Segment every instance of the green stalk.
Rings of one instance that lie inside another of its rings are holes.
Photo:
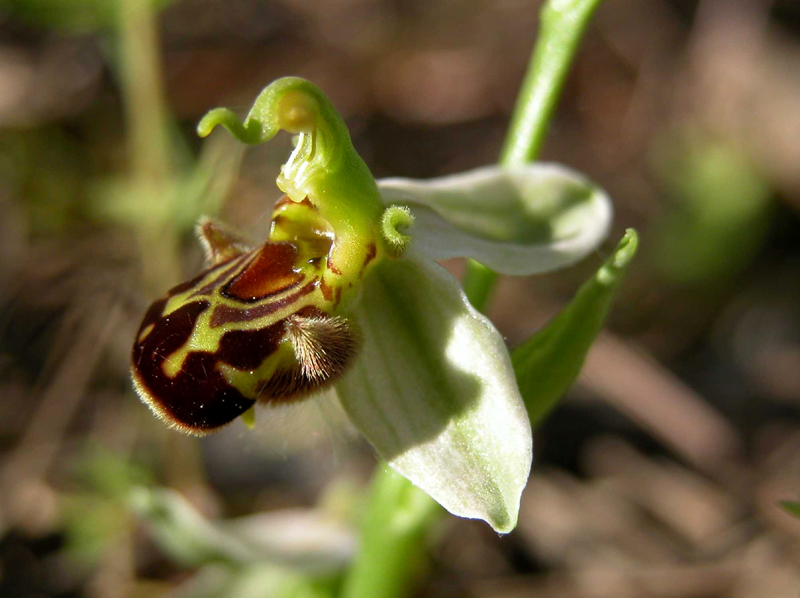
[[[397,598],[408,595],[425,564],[427,549],[426,544],[431,524],[438,520],[443,512],[436,502],[382,462],[374,473],[369,501],[362,525],[361,548],[349,570],[341,595],[348,598]]]
[[[342,594],[343,598],[399,598],[409,594],[416,576],[424,564],[427,540],[433,524],[444,511],[426,494],[383,464],[376,469],[372,484],[372,492],[363,524],[360,550],[347,575]],[[521,90],[500,160],[502,166],[518,165],[534,160],[538,155],[557,100],[583,34],[594,11],[602,0],[549,0],[542,9],[539,34]],[[489,302],[497,277],[492,270],[474,261],[469,261],[463,284],[467,296],[476,309],[483,311]]]
[[[132,178],[131,185],[140,198],[143,209],[149,210],[151,206],[170,200],[172,174],[167,124],[168,120],[163,90],[156,13],[151,0],[118,0],[117,13],[117,35],[118,69],[126,120],[126,129]],[[175,230],[170,224],[163,222],[156,226],[134,223],[138,232],[146,288],[160,293],[165,284],[173,284],[180,279],[179,240]]]
[[[593,13],[602,0],[549,0],[541,10],[539,33],[515,107],[508,133],[502,149],[499,164],[507,167],[520,165],[536,160],[541,150],[545,135],[567,74],[575,57],[580,42]],[[470,259],[464,276],[463,285],[468,298],[477,310],[485,311],[496,283],[497,273]]]
[[[162,192],[170,178],[166,107],[163,100],[162,78],[155,16],[152,3],[141,0],[120,0],[118,25],[119,37],[120,80],[126,115],[126,127],[132,171],[135,178],[152,186],[156,192]]]

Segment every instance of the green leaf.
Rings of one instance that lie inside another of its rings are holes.
[[[607,195],[581,175],[560,165],[536,163],[512,168],[488,167],[431,180],[385,179],[378,183],[385,204],[409,206],[415,219],[408,233],[412,238],[408,254],[429,259],[445,259],[453,257],[470,257],[501,273],[513,275],[526,275],[558,269],[580,260],[597,247],[607,234],[612,214],[611,204]]]
[[[505,342],[489,321],[471,307],[457,282],[439,264],[405,259],[381,263],[364,281],[362,300],[352,314],[363,333],[364,345],[351,371],[337,384],[336,390],[343,407],[353,422],[391,467],[421,488],[454,515],[486,520],[496,530],[505,534],[516,526],[520,496],[528,478],[532,455],[531,429],[517,386]]]
[[[613,254],[590,280],[584,283],[571,303],[554,318],[550,323],[512,353],[512,360],[519,385],[532,425],[536,426],[552,409],[578,375],[591,345],[602,327],[620,281],[628,265],[636,253],[639,238],[633,229],[628,229]]]

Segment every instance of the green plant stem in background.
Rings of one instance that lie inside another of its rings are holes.
[[[162,187],[170,178],[168,143],[166,125],[166,109],[163,102],[162,77],[158,49],[158,43],[154,10],[149,2],[138,0],[119,0],[118,40],[119,44],[119,73],[127,122],[126,127],[132,170],[136,178],[147,180],[152,185]]]
[[[565,80],[589,21],[601,0],[551,0],[542,7],[538,36],[518,98],[499,162],[503,166],[514,166],[534,161],[539,155],[547,129]],[[463,283],[466,294],[473,306],[480,311],[485,311],[498,276],[486,267],[474,261],[468,261]]]
[[[171,184],[173,175],[167,126],[167,109],[164,101],[155,8],[150,0],[117,0],[117,67],[125,110],[127,135],[132,176],[132,184],[144,207],[166,201],[172,194]],[[141,225],[137,227],[141,249],[145,286],[160,291],[165,283],[176,283],[180,278],[179,239],[175,230],[166,223],[157,226]]]
[[[431,498],[385,465],[381,465],[376,470],[372,484],[373,488],[362,529],[361,545],[356,560],[348,572],[342,595],[346,598],[393,598],[407,595],[427,548],[426,544],[431,525],[443,511]],[[500,165],[509,166],[533,161],[540,151],[550,118],[583,34],[594,11],[602,0],[552,0],[545,4],[541,12],[539,33],[517,103],[500,161]],[[476,262],[469,262],[463,283],[468,298],[475,308],[484,311],[491,296],[497,276],[492,270]]]
[[[377,468],[373,479],[369,501],[362,525],[361,547],[348,573],[341,596],[351,598],[391,598],[407,595],[425,563],[427,537],[432,523],[439,519],[444,510],[426,494],[414,486],[383,462]]]

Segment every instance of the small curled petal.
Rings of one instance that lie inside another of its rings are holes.
[[[398,257],[402,255],[408,245],[412,241],[411,237],[403,232],[412,226],[414,222],[414,217],[409,208],[405,206],[394,205],[387,208],[383,213],[381,220],[381,231],[384,238],[387,242],[388,248],[393,257]]]
[[[217,125],[223,125],[234,137],[247,144],[257,144],[270,141],[281,129],[293,134],[308,133],[321,129],[327,133],[326,137],[332,142],[342,135],[347,136],[346,128],[330,102],[318,88],[306,80],[294,77],[286,77],[273,82],[261,91],[244,121],[240,120],[232,110],[225,108],[213,109],[202,118],[197,129],[199,135],[206,138]]]
[[[336,243],[332,246],[328,261],[339,271],[325,276],[327,288],[340,287],[344,298],[336,304],[346,305],[348,296],[357,296],[357,284],[368,262],[374,266],[387,252],[386,243],[380,234],[380,219],[384,209],[380,193],[369,170],[355,150],[345,123],[323,92],[309,81],[295,77],[284,77],[273,82],[260,92],[246,118],[242,122],[230,109],[218,108],[208,113],[200,122],[197,132],[205,137],[218,125],[225,127],[234,137],[248,144],[257,144],[271,140],[280,130],[296,136],[294,149],[282,167],[275,184],[295,203],[308,201],[332,230]]]
[[[217,125],[221,125],[229,131],[235,138],[244,143],[253,145],[267,141],[262,134],[262,126],[258,121],[248,118],[244,123],[236,116],[234,112],[226,108],[216,108],[207,113],[201,120],[197,127],[197,132],[200,137],[204,138],[208,136]]]

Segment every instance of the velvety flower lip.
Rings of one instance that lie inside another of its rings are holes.
[[[489,167],[428,181],[389,179],[377,184],[354,149],[344,123],[319,89],[303,79],[284,78],[265,88],[244,122],[226,109],[212,110],[198,128],[203,137],[220,124],[245,143],[262,143],[283,129],[297,135],[297,144],[277,182],[286,195],[276,208],[269,240],[254,250],[212,220],[199,227],[212,269],[175,289],[151,308],[136,339],[133,370],[138,392],[159,416],[178,428],[194,433],[212,430],[245,413],[257,402],[269,404],[307,396],[322,388],[332,388],[349,417],[387,463],[455,515],[484,520],[501,534],[513,530],[532,461],[532,431],[504,340],[488,319],[471,306],[458,282],[436,261],[450,257],[472,257],[505,274],[526,275],[570,265],[595,249],[607,233],[612,213],[608,196],[582,176],[560,165],[537,164],[511,169]],[[211,412],[220,414],[205,427],[195,422]],[[172,334],[168,355],[162,351],[167,333]]]

